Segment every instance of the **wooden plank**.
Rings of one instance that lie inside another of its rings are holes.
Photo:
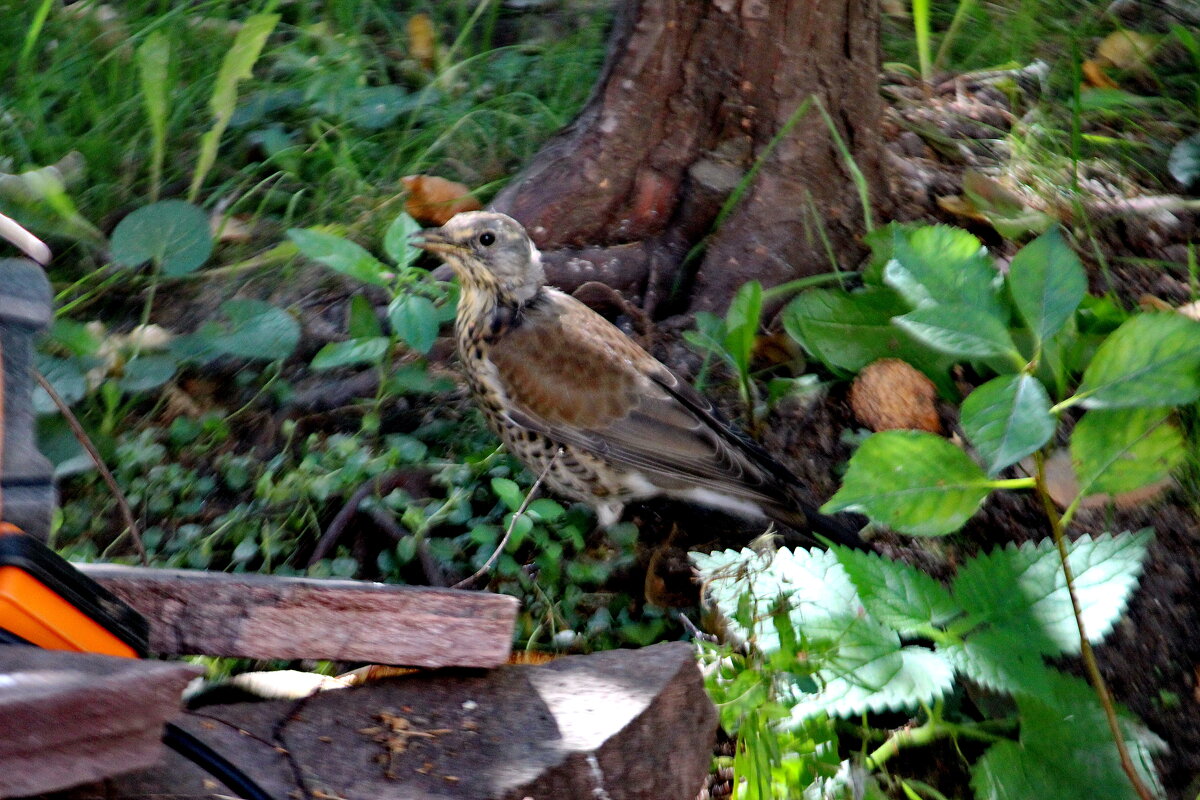
[[[199,654],[264,659],[324,659],[428,667],[493,667],[504,663],[510,653],[518,600],[510,596],[479,592],[349,581],[215,573],[202,571],[152,569],[106,564],[79,564],[75,566],[145,616],[150,626],[150,650],[163,655]]]
[[[27,796],[111,777],[129,771],[147,768],[161,760],[163,724],[180,712],[180,695],[186,684],[204,670],[191,665],[46,650],[26,646],[10,645],[0,647],[0,720],[4,720],[4,733],[0,738],[0,797]]]

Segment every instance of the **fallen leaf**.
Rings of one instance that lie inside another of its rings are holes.
[[[1110,78],[1104,71],[1103,67],[1098,61],[1088,59],[1082,62],[1081,69],[1084,78],[1084,82],[1088,87],[1107,89],[1114,89],[1119,88],[1117,83]]]
[[[1151,37],[1134,31],[1122,30],[1110,34],[1102,40],[1096,49],[1096,59],[1123,70],[1144,69],[1155,46],[1155,40]]]
[[[442,226],[460,212],[479,210],[482,206],[477,199],[472,196],[467,186],[436,176],[412,175],[402,178],[402,182],[408,192],[404,210],[421,224]]]
[[[881,359],[869,365],[861,371],[851,386],[849,400],[856,417],[862,424],[877,432],[888,430],[921,430],[941,435],[942,429],[936,407],[936,389],[929,378],[906,362],[898,359]]]
[[[435,65],[437,43],[435,30],[431,19],[428,14],[418,13],[409,18],[407,25],[407,32],[409,44],[409,52],[412,58],[419,62],[425,69],[432,70]]]

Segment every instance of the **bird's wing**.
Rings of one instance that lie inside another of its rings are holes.
[[[727,425],[717,414],[711,404],[615,327],[576,300],[558,292],[548,292],[544,300],[528,312],[521,322],[492,344],[489,354],[506,399],[506,410],[515,423],[537,431],[557,441],[594,452],[609,461],[640,470],[647,479],[665,489],[708,488],[755,502],[777,504],[789,494],[786,487],[795,480],[763,450]]]

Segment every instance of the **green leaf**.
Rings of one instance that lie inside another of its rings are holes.
[[[892,318],[911,310],[893,289],[874,288],[850,294],[839,290],[814,290],[801,294],[786,307],[782,314],[785,330],[813,356],[833,368],[855,373],[880,358],[899,358],[912,364],[935,380],[945,383],[945,376],[952,359],[939,354],[934,354],[892,323]]]
[[[970,560],[959,572],[952,583],[952,594],[974,623],[1011,636],[1026,650],[1049,656],[1078,654],[1080,647],[1078,632],[1058,553],[1052,541],[1045,540],[1035,545],[1027,542],[1019,548],[1010,545]],[[1152,533],[1147,529],[1134,534],[1084,536],[1069,543],[1069,559],[1085,628],[1092,643],[1103,640],[1123,611],[1137,583]]]
[[[1022,800],[1053,797],[1057,800],[1132,800],[1137,797],[1125,774],[1104,713],[1090,687],[1080,679],[1057,672],[1048,673],[1049,691],[1038,695],[1018,694],[1016,698],[1021,724],[1019,742],[1001,741],[991,746],[972,768],[971,785],[978,800]],[[1119,727],[1137,772],[1156,795],[1162,797],[1162,787],[1153,765],[1153,756],[1166,751],[1166,744],[1147,729],[1123,707],[1118,709]]]
[[[941,225],[920,227],[907,234],[902,230],[896,230],[892,260],[884,267],[884,281],[895,289],[913,306],[919,307],[932,304],[963,306],[973,309],[973,318],[990,317],[1002,323],[1007,319],[997,293],[1000,276],[978,239],[962,229]]]
[[[780,634],[772,613],[782,599],[792,627],[804,642],[806,659],[819,690],[811,694],[795,683],[780,688],[792,707],[793,724],[802,724],[807,718],[826,713],[841,716],[855,715],[869,711],[905,709],[937,700],[953,686],[953,669],[935,652],[919,647],[902,647],[897,633],[861,611],[861,602],[850,579],[833,552],[818,550],[780,550],[767,557],[748,549],[708,554],[690,553],[706,588],[706,594],[729,623],[731,632],[752,640],[765,655],[781,649]]]
[[[1200,186],[1200,133],[1196,133],[1185,138],[1176,143],[1172,149],[1168,161],[1168,168],[1172,176],[1186,189],[1190,190]]]
[[[515,512],[523,502],[525,494],[516,482],[510,479],[497,477],[492,479],[490,484],[493,492],[511,511]]]
[[[199,357],[204,358],[221,355],[254,360],[280,360],[289,356],[299,342],[300,328],[295,319],[285,311],[263,301],[241,298],[225,301],[220,307],[218,317],[203,326],[192,338],[194,344],[199,346]]]
[[[984,357],[1010,355],[1020,358],[1006,326],[996,318],[979,314],[977,310],[966,306],[947,304],[934,304],[918,308],[893,320],[896,325],[930,347],[953,356],[968,357]]]
[[[731,302],[725,318],[725,333],[724,344],[733,359],[734,365],[740,374],[748,373],[754,345],[758,332],[762,308],[762,285],[757,281],[749,281],[738,289]]]
[[[151,198],[157,199],[165,151],[167,119],[168,71],[170,56],[170,44],[164,32],[155,30],[138,48],[135,55],[139,73],[141,92],[150,126],[152,147],[151,162]]]
[[[988,473],[994,475],[1006,467],[1037,451],[1049,441],[1056,428],[1055,418],[1050,414],[1050,402],[1046,390],[1036,378],[1022,374],[999,376],[977,388],[964,400],[961,410],[961,421],[964,432],[986,462]]]
[[[401,212],[389,226],[385,234],[383,245],[384,251],[392,261],[396,263],[400,271],[407,269],[420,253],[409,241],[411,235],[421,230],[421,226],[407,213]]]
[[[383,336],[382,328],[371,303],[364,294],[356,294],[351,298],[348,323],[348,336],[353,339],[361,339]]]
[[[981,630],[970,635],[960,642],[939,646],[938,650],[960,674],[990,691],[1008,693],[1021,692],[1044,695],[1050,691],[1049,676],[1052,671],[1046,664],[1040,652],[1030,649],[1021,636],[1006,628]]]
[[[1186,455],[1185,442],[1179,429],[1171,423],[1172,408],[1139,408],[1134,409],[1093,410],[1086,413],[1073,430],[1070,444],[1073,466],[1078,477],[1080,494],[1118,494],[1135,490],[1165,479]]]
[[[1053,228],[1024,247],[1014,256],[1010,267],[1008,285],[1018,311],[1039,344],[1059,331],[1076,310],[1086,293],[1087,285],[1086,274],[1076,254],[1066,243],[1058,229]]]
[[[886,559],[875,553],[869,553],[842,547],[834,547],[833,552],[854,585],[867,612],[884,624],[904,635],[918,635],[926,633],[931,626],[940,627],[962,612],[945,587],[932,577],[903,563]]]
[[[976,512],[991,489],[987,476],[962,450],[944,439],[929,433],[910,431],[889,431],[875,434],[866,439],[851,459],[842,487],[822,508],[822,512],[858,511],[898,531],[914,535],[939,536],[958,530]]]
[[[437,338],[439,327],[437,311],[431,300],[419,295],[403,294],[395,298],[389,306],[388,317],[395,334],[405,343],[415,351],[422,354],[429,352]]]
[[[1182,405],[1200,398],[1200,324],[1176,313],[1145,313],[1130,318],[1103,342],[1085,371],[1074,401],[1088,408],[1109,408]]]
[[[237,97],[237,85],[239,81],[251,77],[253,65],[257,60],[266,41],[281,16],[277,14],[254,14],[244,21],[223,61],[217,76],[209,104],[214,120],[212,127],[200,139],[200,149],[189,192],[189,200],[195,199],[207,174],[215,162],[220,140],[235,110]]]
[[[370,337],[326,344],[313,358],[311,364],[312,369],[320,371],[347,366],[365,364],[376,365],[381,363],[389,348],[390,340],[386,337]]]
[[[87,394],[87,379],[78,359],[63,359],[38,352],[35,357],[37,370],[51,385],[67,406],[72,406]],[[58,413],[58,408],[47,392],[39,386],[35,386],[33,392],[33,406],[36,414],[41,415]]]
[[[163,385],[173,377],[178,367],[178,362],[173,356],[166,354],[144,354],[126,363],[123,374],[118,383],[123,391],[133,393],[147,391]]]
[[[390,281],[386,273],[386,267],[361,246],[345,238],[316,229],[290,229],[287,233],[289,238],[299,249],[302,254],[325,265],[338,272],[368,284],[383,286],[389,285]]]
[[[203,264],[211,255],[213,243],[207,217],[200,208],[181,200],[167,200],[141,207],[124,217],[114,229],[111,239],[111,254],[114,262],[132,268],[151,260],[167,276],[179,276],[192,272]]]

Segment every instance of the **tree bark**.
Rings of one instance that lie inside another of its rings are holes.
[[[879,126],[881,103],[878,93],[878,13],[875,0],[626,0],[617,13],[605,68],[585,108],[496,199],[492,206],[522,221],[544,253],[551,281],[568,290],[593,279],[640,296],[650,313],[723,308],[735,288],[751,278],[769,285],[833,269],[831,257],[851,266],[860,252],[865,217],[848,166],[816,104],[824,106],[879,207],[885,203]],[[732,212],[713,230],[721,206],[759,160],[760,168]],[[808,110],[791,130],[780,136],[787,122],[808,101]],[[685,257],[699,243],[705,244],[699,257]]]

